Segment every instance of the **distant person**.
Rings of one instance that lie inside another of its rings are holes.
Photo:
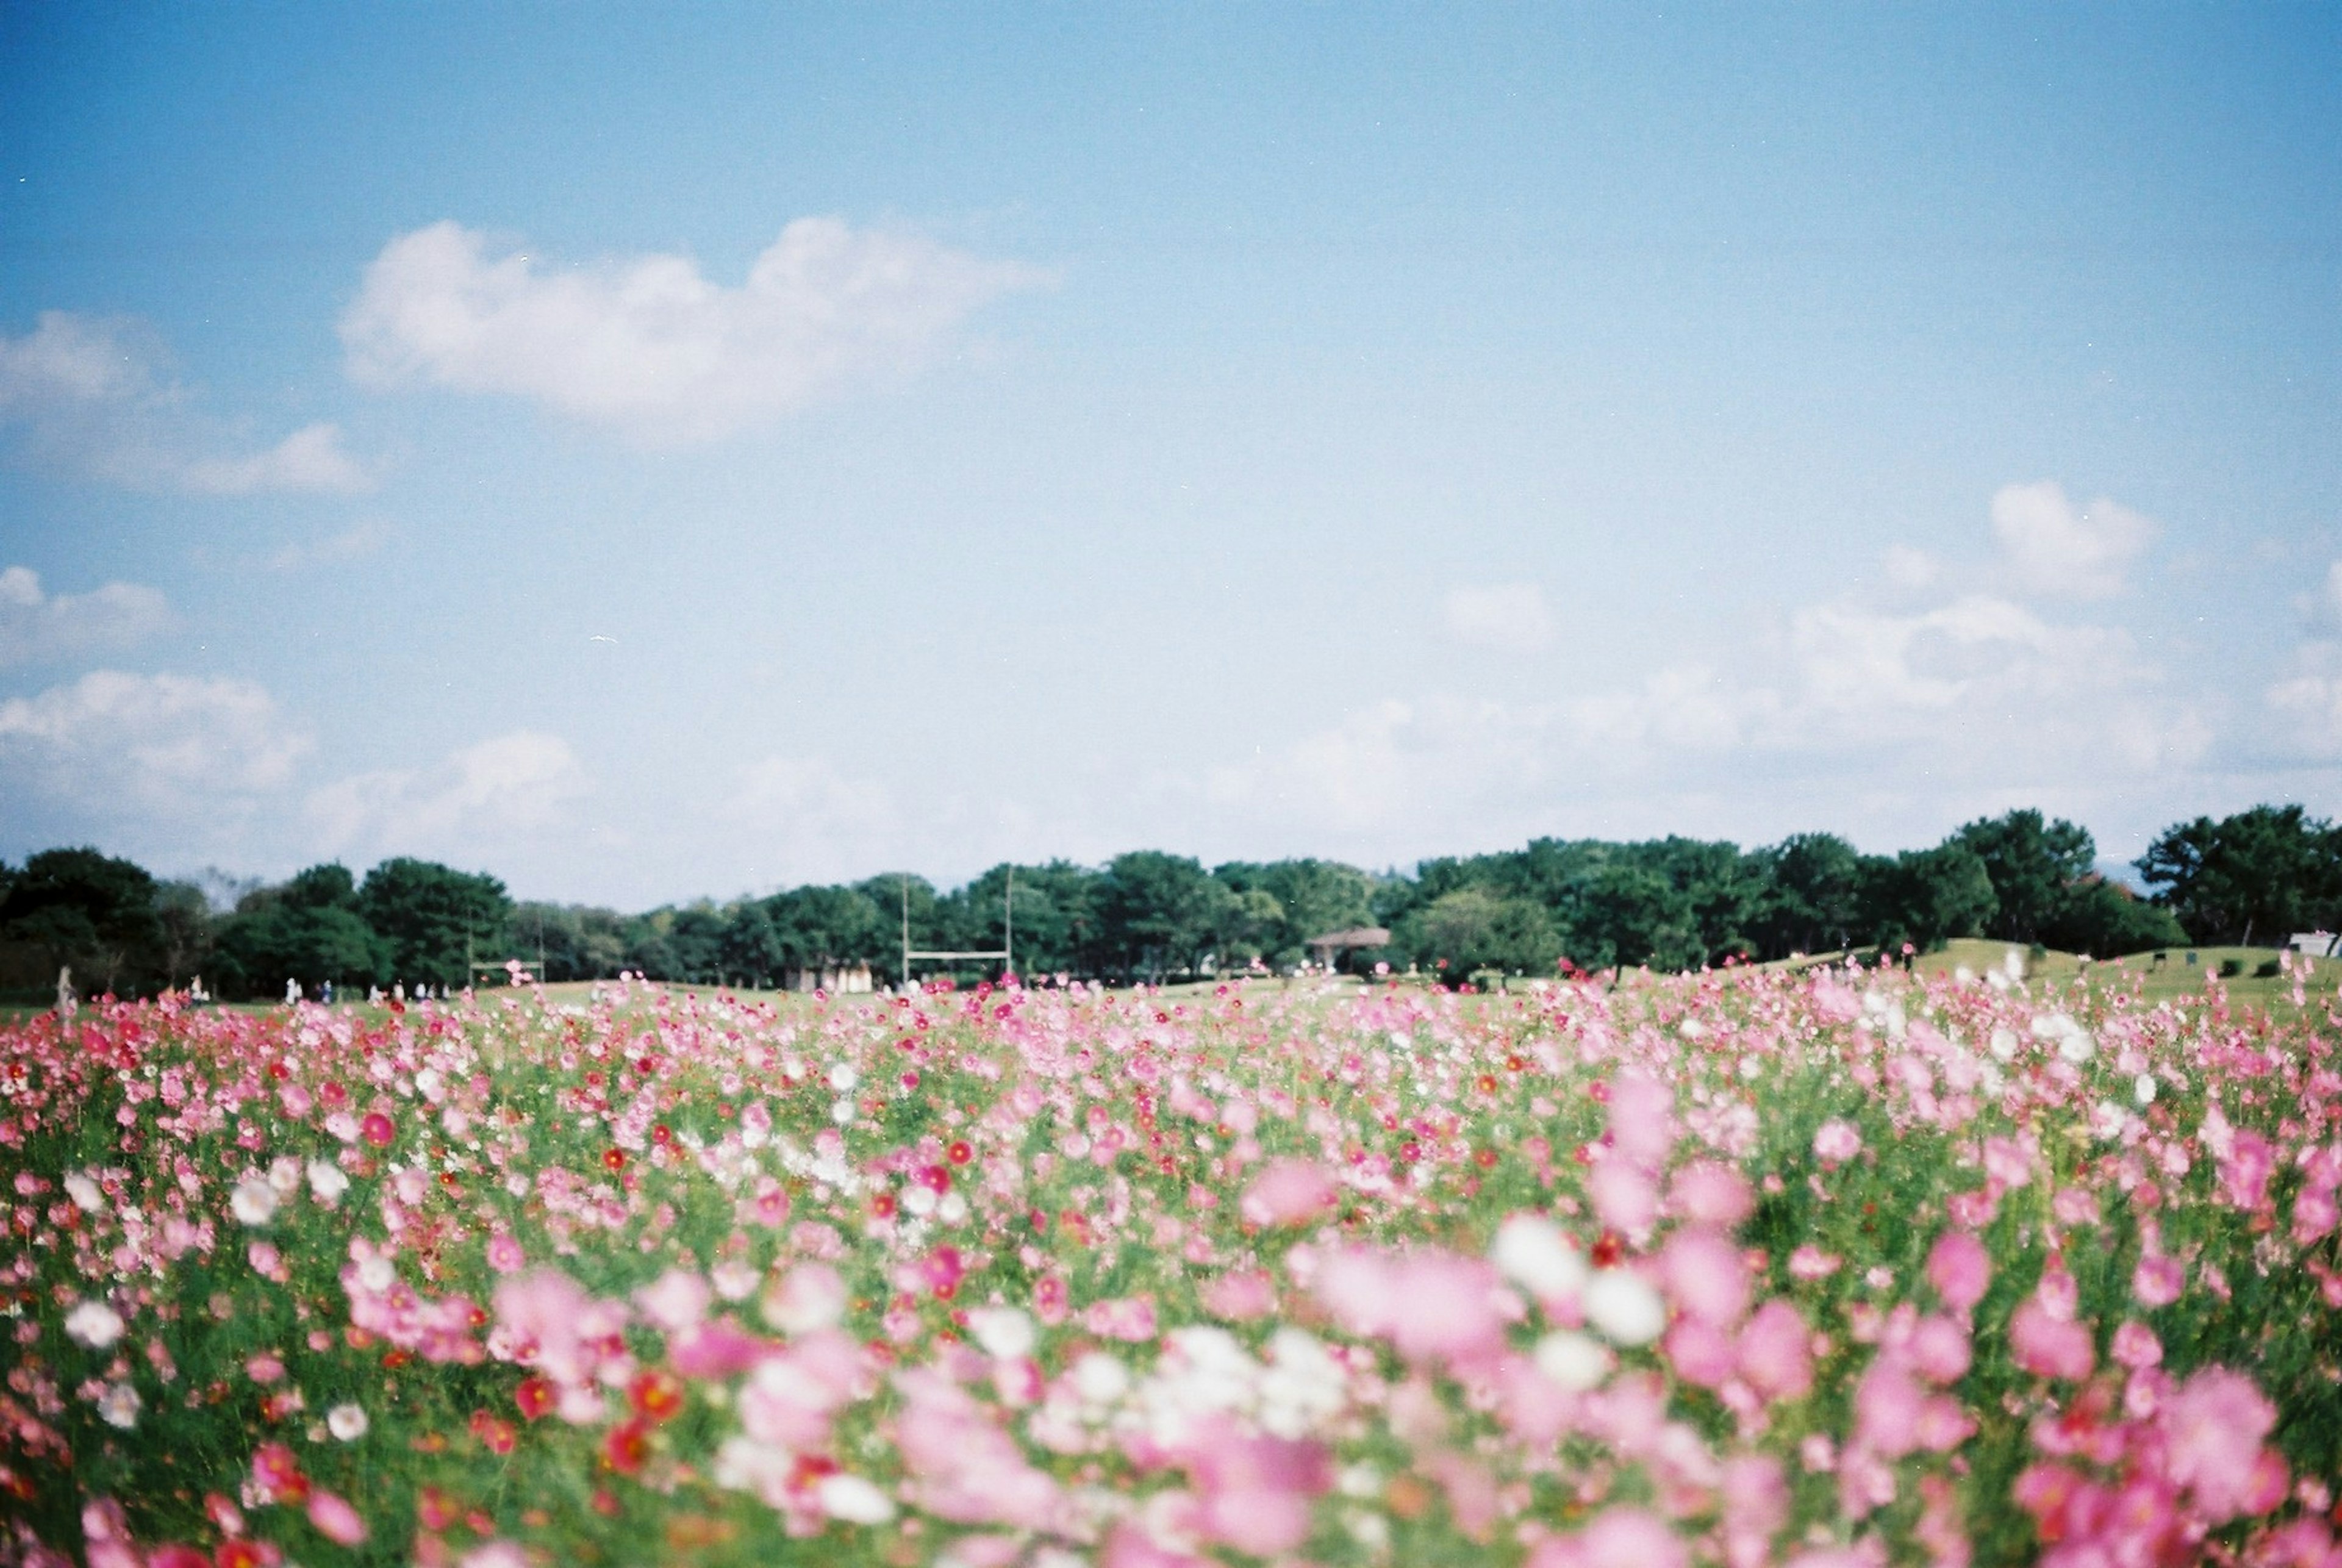
[[[285,987],[285,1003],[288,1005],[295,1004],[303,999],[303,990],[297,980],[288,977]]]

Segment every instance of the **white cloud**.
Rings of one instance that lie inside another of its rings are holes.
[[[1533,654],[1550,645],[1556,630],[1540,585],[1525,583],[1456,588],[1446,595],[1442,604],[1443,624],[1448,635],[1460,643],[1522,654]]]
[[[2265,694],[2268,704],[2290,728],[2292,744],[2316,757],[2342,759],[2342,674],[2311,672],[2283,680],[2271,686]]]
[[[0,702],[0,774],[20,787],[102,822],[142,814],[175,820],[242,806],[285,785],[311,743],[286,724],[270,694],[252,682],[99,670],[39,694]]]
[[[343,448],[340,428],[330,422],[306,425],[267,451],[242,458],[209,458],[187,463],[181,474],[182,487],[197,494],[236,496],[265,493],[290,492],[353,494],[369,490],[374,483],[369,472]]]
[[[369,385],[429,384],[465,392],[516,394],[656,444],[716,440],[918,361],[973,309],[1003,294],[1045,283],[1047,275],[1021,265],[984,260],[912,235],[855,229],[833,217],[791,221],[736,288],[708,281],[690,257],[659,253],[586,269],[541,272],[525,253],[488,255],[486,236],[448,220],[395,238],[367,268],[359,296],[340,324],[352,376]]]
[[[2005,486],[1993,496],[1990,511],[1994,533],[2022,589],[2047,598],[2100,599],[2122,593],[2128,564],[2156,535],[2153,521],[2104,496],[2077,510],[2057,482],[2044,482]]]
[[[1883,563],[1889,581],[1899,586],[1908,588],[1924,588],[1935,583],[1942,573],[1942,564],[1926,550],[1900,544],[1888,547]]]
[[[271,571],[290,573],[318,565],[332,564],[362,558],[377,551],[390,538],[391,530],[379,520],[369,520],[340,532],[305,543],[288,543],[267,555],[263,563]]]
[[[746,862],[762,872],[765,880],[783,884],[862,875],[898,849],[902,821],[888,790],[869,781],[849,777],[826,758],[793,758],[775,755],[749,764],[735,775],[718,813]]]
[[[2304,597],[2301,604],[2312,628],[2329,633],[2342,633],[2342,559],[2332,563],[2315,592]]]
[[[337,425],[312,424],[263,452],[235,454],[236,431],[197,410],[195,394],[166,375],[168,355],[153,331],[133,321],[52,311],[40,315],[34,331],[21,338],[0,337],[0,418],[22,426],[35,456],[92,478],[136,489],[225,495],[283,493],[350,494],[371,489],[374,476],[345,451]]]
[[[587,790],[586,778],[569,745],[558,736],[523,729],[480,742],[453,754],[431,768],[379,770],[350,776],[310,792],[305,812],[318,839],[335,852],[442,853],[493,844],[500,835],[535,833],[557,824],[566,805]]]
[[[0,570],[0,667],[53,660],[100,649],[128,645],[167,628],[172,619],[165,596],[154,588],[115,581],[81,595],[45,594],[36,573],[21,565]]]

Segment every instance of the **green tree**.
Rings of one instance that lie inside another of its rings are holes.
[[[162,927],[156,911],[156,884],[151,874],[129,860],[106,856],[92,847],[51,849],[32,855],[10,880],[0,911],[0,937],[39,952],[50,970],[71,964],[84,991],[130,993],[160,977]]]
[[[2047,942],[2065,915],[2072,891],[2094,872],[2096,847],[2087,831],[2065,820],[2046,821],[2039,811],[2015,810],[1997,819],[1982,819],[1964,825],[1946,842],[1967,848],[1982,864],[1992,886],[1996,908],[1987,918],[1983,934],[2016,943]]]
[[[2342,828],[2308,815],[2299,804],[2279,806],[2261,804],[2216,822],[2207,817],[2171,826],[2157,838],[2136,864],[2147,884],[2157,888],[2157,902],[2171,911],[2194,939],[2206,943],[2280,943],[2294,931],[2314,927],[2330,930],[2342,923]]]
[[[1997,908],[1995,888],[1986,864],[1976,852],[1956,839],[1932,849],[1906,852],[1895,857],[1865,857],[1865,921],[1872,938],[1883,950],[1893,952],[1907,943],[1923,951],[1937,949],[1951,938],[1982,936]]]
[[[469,964],[506,959],[513,904],[503,883],[490,874],[462,873],[441,864],[399,856],[383,862],[368,873],[357,894],[357,911],[368,927],[384,940],[391,976],[407,983],[447,986],[470,984]]]
[[[1768,959],[1785,958],[1795,953],[1815,954],[1843,950],[1854,945],[1863,922],[1863,858],[1847,840],[1827,833],[1797,834],[1754,854],[1761,887],[1750,922],[1760,956]]]
[[[311,992],[327,980],[338,986],[374,984],[385,977],[390,950],[360,911],[360,898],[353,874],[336,862],[306,868],[281,885],[254,891],[240,900],[235,914],[221,924],[217,935],[217,984],[223,994],[273,997],[288,978]]]
[[[1124,975],[1159,979],[1169,971],[1194,970],[1209,945],[1219,911],[1216,906],[1227,891],[1213,882],[1197,860],[1156,851],[1136,851],[1118,856],[1109,864],[1098,888],[1097,904],[1108,968]]]
[[[1550,974],[1561,948],[1544,909],[1526,898],[1506,895],[1486,886],[1464,886],[1445,893],[1405,916],[1394,934],[1394,944],[1416,964],[1459,982],[1482,968],[1540,975]]]

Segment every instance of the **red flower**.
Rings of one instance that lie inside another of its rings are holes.
[[[970,1144],[963,1140],[952,1142],[946,1152],[950,1163],[955,1165],[965,1165],[970,1163],[973,1156],[973,1152]]]
[[[634,1378],[628,1388],[629,1404],[639,1415],[654,1423],[662,1423],[680,1413],[684,1404],[684,1389],[680,1382],[669,1373],[657,1369],[644,1369]]]
[[[535,1421],[551,1413],[555,1406],[555,1395],[552,1383],[543,1376],[532,1375],[524,1379],[515,1390],[515,1404],[525,1418]]]
[[[608,1465],[620,1473],[633,1475],[641,1470],[648,1453],[647,1423],[636,1417],[611,1428],[604,1443],[604,1457]]]
[[[364,1141],[376,1147],[386,1147],[394,1141],[395,1134],[395,1124],[390,1117],[379,1112],[370,1112],[361,1120],[360,1134]]]
[[[601,1160],[606,1168],[613,1173],[622,1172],[626,1163],[626,1156],[624,1151],[614,1146],[605,1151]]]

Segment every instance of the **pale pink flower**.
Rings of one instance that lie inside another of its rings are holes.
[[[1678,1312],[1725,1330],[1736,1324],[1747,1310],[1750,1290],[1747,1266],[1740,1250],[1718,1233],[1699,1226],[1679,1229],[1669,1238],[1661,1256],[1662,1277]]]
[[[1631,1070],[1619,1074],[1610,1084],[1608,1121],[1615,1153],[1623,1160],[1654,1172],[1664,1163],[1676,1140],[1673,1094],[1666,1086],[1642,1072]]]
[[[1606,1511],[1580,1532],[1550,1535],[1540,1541],[1528,1555],[1526,1568],[1685,1568],[1690,1558],[1686,1543],[1659,1518],[1641,1509],[1617,1505]]]
[[[1085,1315],[1084,1323],[1088,1331],[1102,1337],[1139,1343],[1155,1338],[1158,1328],[1153,1299],[1148,1294],[1135,1297],[1112,1299],[1095,1303]]]
[[[2177,1301],[2184,1292],[2186,1280],[2185,1268],[2179,1260],[2161,1255],[2149,1254],[2142,1256],[2134,1272],[2131,1287],[2135,1300],[2147,1308],[2158,1308]]]
[[[501,1274],[513,1274],[525,1266],[525,1255],[518,1241],[508,1233],[499,1232],[491,1236],[485,1247],[486,1260],[493,1270]]]
[[[2019,1304],[2009,1323],[2008,1337],[2015,1361],[2024,1369],[2044,1377],[2076,1382],[2087,1379],[2095,1366],[2095,1353],[2088,1329],[2068,1319],[2057,1316],[2035,1295]]]
[[[2159,1420],[2168,1448],[2167,1466],[2172,1478],[2191,1490],[2196,1505],[2216,1523],[2245,1512],[2255,1493],[2262,1443],[2275,1424],[2277,1412],[2249,1377],[2222,1367],[2209,1367],[2194,1373],[2177,1389],[2162,1410]]]
[[[1249,1269],[1231,1271],[1210,1281],[1200,1293],[1204,1307],[1215,1316],[1242,1322],[1265,1316],[1275,1311],[1276,1299],[1275,1285],[1265,1270]]]
[[[1647,1232],[1657,1216],[1658,1198],[1656,1186],[1646,1174],[1624,1159],[1612,1158],[1595,1165],[1586,1176],[1586,1187],[1604,1225],[1632,1236]]]
[[[368,1532],[365,1522],[350,1503],[336,1494],[315,1489],[309,1496],[306,1511],[309,1521],[322,1533],[338,1544],[346,1547],[357,1545],[366,1538]]]
[[[1926,1267],[1927,1277],[1941,1300],[1953,1310],[1964,1312],[1974,1308],[1983,1298],[1991,1274],[1990,1256],[1979,1240],[1965,1232],[1954,1231],[1941,1235],[1931,1250]]]
[[[2267,1200],[2267,1186],[2275,1166],[2275,1153],[2266,1138],[2252,1131],[2237,1131],[2232,1134],[2227,1152],[2219,1158],[2218,1174],[2220,1190],[2227,1202],[2237,1209],[2250,1210],[2258,1208]]]
[[[1740,1333],[1737,1347],[1738,1368],[1742,1378],[1761,1393],[1774,1399],[1798,1399],[1812,1390],[1813,1376],[1809,1328],[1792,1303],[1777,1296],[1759,1306]]]
[[[1842,1265],[1842,1258],[1824,1252],[1810,1243],[1805,1243],[1794,1250],[1788,1262],[1788,1270],[1794,1279],[1808,1282],[1827,1278]]]
[[[1429,1248],[1395,1255],[1356,1249],[1332,1254],[1320,1267],[1314,1287],[1319,1298],[1355,1333],[1389,1339],[1407,1358],[1469,1362],[1491,1359],[1503,1349],[1504,1321],[1497,1311],[1497,1276],[1493,1267],[1482,1261]]]
[[[1688,1316],[1679,1317],[1666,1333],[1661,1349],[1679,1378],[1687,1383],[1710,1389],[1720,1388],[1736,1371],[1735,1342],[1724,1330],[1708,1322]]]
[[[2118,1363],[2134,1371],[2160,1364],[2163,1350],[2158,1337],[2146,1325],[2135,1320],[2124,1322],[2117,1330],[2110,1347],[2111,1357]]]
[[[1238,1209],[1246,1221],[1259,1225],[1290,1225],[1306,1223],[1332,1208],[1339,1191],[1332,1175],[1316,1162],[1294,1158],[1279,1158],[1269,1161],[1245,1192]]]
[[[1947,1317],[1932,1315],[1920,1319],[1914,1326],[1906,1350],[1915,1371],[1935,1385],[1946,1386],[1964,1375],[1971,1363],[1972,1353],[1968,1332],[1961,1324]]]
[[[1864,1148],[1859,1131],[1847,1121],[1835,1118],[1825,1122],[1817,1131],[1813,1142],[1813,1153],[1827,1169],[1855,1157]]]
[[[692,1271],[670,1267],[652,1284],[634,1292],[634,1301],[646,1318],[669,1333],[680,1333],[701,1321],[714,1294],[706,1280]]]
[[[1746,1178],[1731,1166],[1714,1161],[1696,1161],[1681,1167],[1674,1176],[1669,1193],[1669,1204],[1677,1214],[1687,1221],[1728,1230],[1745,1222],[1755,1211],[1755,1193]]]

